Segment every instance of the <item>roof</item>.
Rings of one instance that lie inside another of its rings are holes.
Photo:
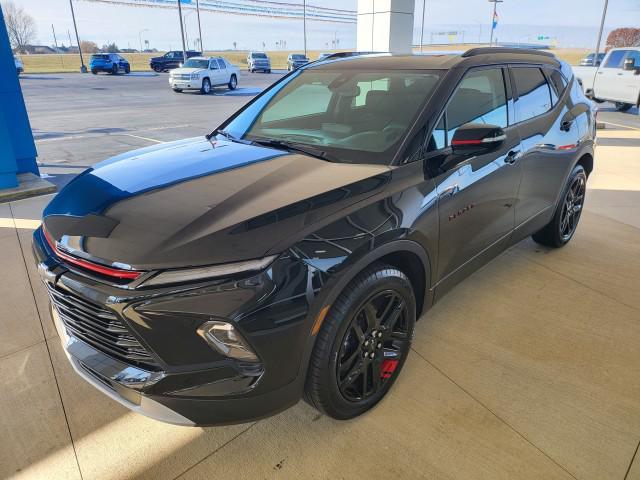
[[[310,64],[308,68],[316,68],[330,70],[346,68],[415,70],[413,69],[424,69],[445,70],[459,66],[466,67],[478,65],[497,63],[526,63],[547,64],[559,67],[561,62],[552,54],[535,50],[502,48],[492,47],[494,48],[478,48],[469,50],[461,54],[457,52],[453,54],[446,52],[431,54],[399,55],[386,53],[357,55],[340,58],[330,58]]]

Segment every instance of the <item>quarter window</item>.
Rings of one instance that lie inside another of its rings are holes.
[[[551,85],[558,97],[562,96],[567,84],[565,79],[559,71],[555,70],[549,70],[549,76],[551,81]]]
[[[516,122],[524,121],[545,113],[551,109],[551,102],[550,89],[542,72],[539,68],[531,67],[517,67],[511,69],[518,94],[518,98],[515,104],[515,108]]]
[[[604,68],[622,68],[624,59],[629,50],[615,50],[610,53],[604,66]]]
[[[210,61],[210,69],[215,70],[219,69],[218,68],[218,65],[216,60],[215,59]]]

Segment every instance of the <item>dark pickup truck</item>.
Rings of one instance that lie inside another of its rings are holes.
[[[182,51],[170,51],[159,57],[154,57],[149,60],[151,69],[157,72],[161,72],[180,67],[184,60]],[[193,57],[202,55],[202,52],[194,51],[186,51],[187,59]]]

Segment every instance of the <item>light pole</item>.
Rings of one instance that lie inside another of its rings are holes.
[[[420,46],[420,53],[424,52],[423,51],[423,46],[424,28],[425,14],[426,4],[426,0],[423,0],[422,19],[421,27]]]
[[[199,45],[200,49],[204,54],[204,51],[202,41],[202,34],[200,18],[199,4],[199,0],[196,0],[197,17],[198,21],[199,35]]]
[[[594,61],[593,65],[596,66],[598,65],[598,56],[600,47],[604,24],[608,6],[608,0],[605,0],[602,15],[599,31],[598,36],[595,52]]]
[[[181,5],[181,0],[178,0],[179,24],[180,23],[181,36],[183,55],[183,63],[185,63],[187,59],[184,32],[183,20],[182,16]]]
[[[144,29],[139,31],[140,50],[140,53],[144,52],[143,51],[141,35],[143,32],[147,32],[148,30],[149,29]]]
[[[306,0],[303,0],[303,24],[304,44],[304,52],[305,58],[307,55],[307,47],[306,26]]]
[[[69,0],[72,16],[77,43],[81,62],[81,70],[80,68],[81,73],[87,73],[87,69],[84,63],[83,58],[82,52],[80,46],[80,42],[76,23],[74,10],[72,0]]]
[[[497,25],[497,3],[501,3],[504,1],[502,0],[487,0],[491,3],[493,3],[493,10],[491,28],[490,43],[489,47],[493,46],[493,39],[494,31]]]

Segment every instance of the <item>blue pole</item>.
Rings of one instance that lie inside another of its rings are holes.
[[[11,188],[17,185],[17,174],[31,172],[39,176],[39,172],[36,162],[37,153],[25,105],[5,24],[2,8],[0,6],[0,76],[1,80],[0,85],[0,188]]]

